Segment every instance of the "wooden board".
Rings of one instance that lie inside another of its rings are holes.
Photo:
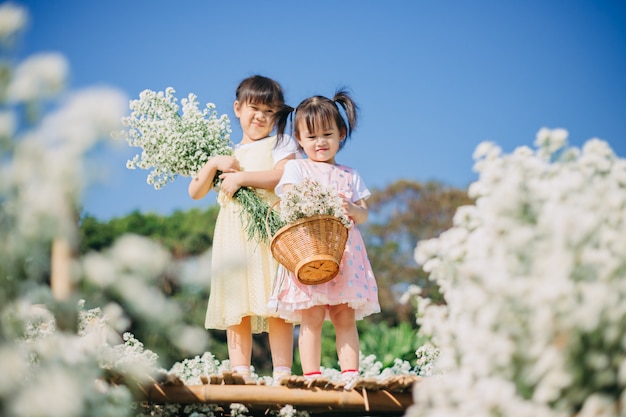
[[[228,410],[231,403],[240,403],[246,406],[252,413],[263,414],[269,410],[279,410],[286,405],[291,405],[298,410],[307,411],[312,414],[334,414],[380,416],[402,416],[413,402],[412,390],[419,377],[403,375],[391,377],[383,381],[372,379],[361,379],[350,389],[345,389],[344,384],[331,383],[326,380],[308,381],[301,377],[293,376],[281,381],[282,386],[269,386],[250,382],[246,383],[238,374],[226,374],[219,377],[213,376],[203,379],[204,385],[185,385],[175,382],[155,384],[143,388],[145,400],[156,403],[171,403],[186,404],[203,403],[219,405]]]

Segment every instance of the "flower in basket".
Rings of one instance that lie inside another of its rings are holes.
[[[280,219],[285,224],[289,224],[303,218],[311,217],[317,215],[330,215],[338,218],[347,229],[353,224],[346,214],[342,204],[342,199],[334,187],[326,186],[311,178],[304,178],[303,182],[295,185],[283,194],[280,203]]]
[[[182,115],[179,111],[179,106],[173,87],[169,87],[164,91],[157,92],[147,89],[141,92],[138,100],[130,100],[131,115],[122,118],[122,125],[125,129],[119,132],[115,136],[126,140],[130,146],[142,148],[142,152],[127,162],[127,168],[132,169],[140,168],[151,170],[146,181],[158,190],[179,176],[194,177],[211,157],[222,155],[233,155],[233,149],[230,140],[231,129],[229,118],[225,115],[218,116],[214,103],[208,103],[204,109],[200,110],[196,95],[190,93],[187,98],[181,99]],[[250,188],[244,187],[235,192],[234,199],[242,205],[242,219],[245,223],[249,238],[255,238],[259,241],[268,241],[266,221],[270,228],[270,232],[279,228],[279,216],[270,210],[269,205],[265,202]],[[220,186],[219,172],[214,179],[214,187]]]
[[[303,284],[319,284],[329,281],[339,273],[339,265],[343,255],[348,235],[348,229],[353,224],[344,211],[342,199],[335,188],[323,185],[317,181],[306,177],[303,182],[292,187],[283,194],[280,203],[280,219],[285,225],[276,234],[272,240],[271,247],[273,256],[290,271],[294,273]]]

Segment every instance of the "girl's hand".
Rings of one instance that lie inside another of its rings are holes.
[[[212,162],[217,170],[223,172],[232,172],[240,170],[240,166],[239,162],[235,157],[226,155],[220,155],[222,156],[217,156],[213,158],[208,162]]]
[[[342,195],[341,196],[343,201],[342,204],[343,207],[347,216],[353,220],[356,224],[360,224],[365,222],[368,217],[368,209],[365,200],[361,199],[354,203],[349,200]]]
[[[242,186],[240,171],[232,170],[228,172],[223,172],[219,177],[222,181],[220,185],[220,189],[223,194],[230,198],[234,197],[233,196]]]
[[[215,177],[218,171],[225,172],[234,172],[239,171],[240,167],[239,162],[232,156],[223,155],[210,158],[196,175],[191,180],[188,188],[188,192],[191,198],[196,199],[202,198],[212,189]]]

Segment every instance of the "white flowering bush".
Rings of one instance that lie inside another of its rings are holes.
[[[120,417],[132,415],[136,386],[150,382],[161,372],[157,364],[158,357],[127,331],[132,318],[150,314],[151,323],[162,322],[161,315],[170,313],[168,320],[176,320],[177,304],[155,291],[155,281],[169,266],[163,250],[145,238],[127,237],[116,242],[108,253],[91,254],[82,259],[75,255],[79,244],[78,221],[83,190],[92,182],[93,165],[85,166],[90,151],[119,127],[129,99],[115,88],[100,87],[64,92],[69,65],[63,56],[55,53],[35,54],[21,61],[16,59],[12,50],[28,21],[28,10],[11,1],[0,5],[0,104],[0,291],[0,415],[4,417]],[[180,321],[153,327],[155,333],[165,331],[188,352],[206,348],[207,336],[202,328],[200,344],[197,330],[181,325]],[[99,288],[103,297],[116,293],[119,303],[109,300],[97,307],[86,310],[86,304],[93,304],[93,298],[81,302],[81,284]],[[69,249],[62,274],[54,273],[56,264],[51,260],[55,242]],[[59,274],[71,289],[67,293],[53,292]],[[124,311],[131,304],[135,311]]]
[[[446,305],[435,305],[420,299],[418,322],[439,351],[432,376],[422,381],[414,391],[415,404],[406,415],[412,416],[505,416],[509,417],[568,416],[626,416],[626,160],[617,157],[605,141],[591,139],[580,149],[567,146],[567,131],[543,129],[538,132],[534,149],[522,146],[507,156],[493,143],[481,143],[474,155],[479,178],[468,190],[476,204],[459,208],[452,227],[437,238],[417,243],[415,259],[443,289]]]
[[[281,198],[280,203],[280,218],[283,223],[288,224],[292,223],[300,219],[311,217],[317,215],[328,215],[336,217],[347,227],[351,227],[351,221],[346,215],[342,205],[342,199],[334,188],[326,186],[311,178],[305,177],[301,183],[294,185],[285,192]]]

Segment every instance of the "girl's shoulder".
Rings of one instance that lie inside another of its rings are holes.
[[[239,143],[234,146],[234,149],[242,149],[258,147],[264,146],[268,146],[273,147],[276,142],[277,137],[275,136],[270,136],[250,142],[246,143]]]
[[[346,165],[339,164],[335,164],[334,167],[336,169],[341,171],[345,173],[348,173],[352,175],[358,175],[358,173],[356,169]]]
[[[291,136],[287,135],[283,135],[282,137],[273,136],[274,140],[274,145],[273,152],[275,163],[291,155],[295,154],[297,159],[300,153],[297,142]]]
[[[298,164],[306,166],[315,167],[322,169],[329,170],[327,171],[332,171],[336,170],[348,173],[353,173],[357,172],[355,169],[346,165],[338,164],[331,164],[326,162],[322,162],[314,161],[308,158],[303,158],[301,159],[297,159],[293,160],[293,164]]]

